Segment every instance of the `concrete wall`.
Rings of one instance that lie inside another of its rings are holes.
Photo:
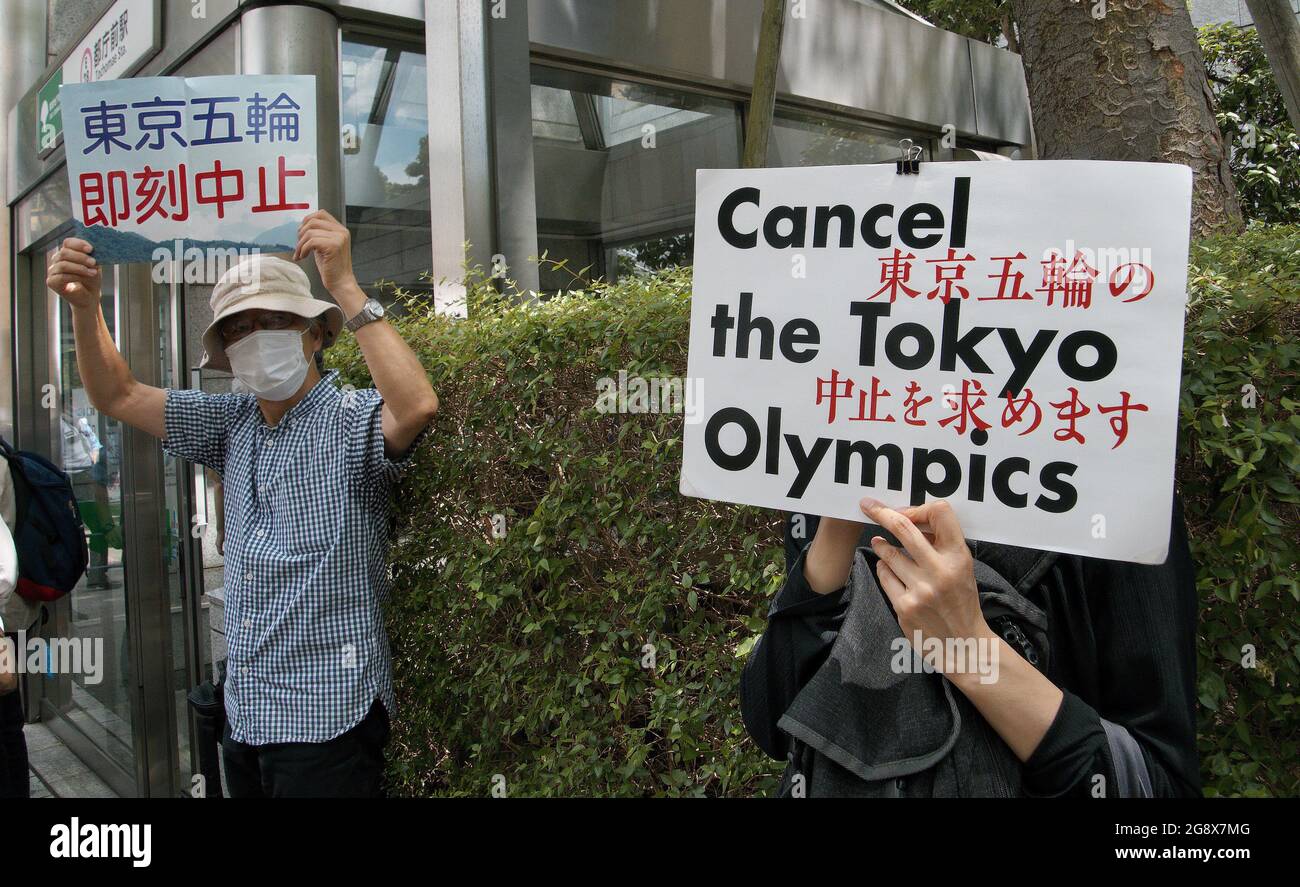
[[[1193,23],[1197,27],[1213,24],[1230,22],[1239,26],[1248,26],[1254,24],[1245,0],[1191,0],[1189,7]],[[1300,0],[1291,0],[1292,7],[1300,16]]]

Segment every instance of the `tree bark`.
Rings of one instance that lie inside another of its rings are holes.
[[[1188,9],[1182,0],[1091,0],[1046,3],[1041,0],[1013,0],[1040,157],[1047,159],[1063,158],[1183,163],[1194,171],[1192,230],[1194,235],[1239,231],[1244,223],[1227,160],[1227,150],[1214,117],[1214,101]]]
[[[1276,82],[1283,97],[1293,129],[1300,133],[1300,23],[1287,0],[1245,0],[1254,21]]]
[[[1004,6],[1001,12],[1000,19],[1000,28],[1008,50],[1017,54],[1021,52],[1018,35],[1012,20],[1012,15],[1009,7]]]

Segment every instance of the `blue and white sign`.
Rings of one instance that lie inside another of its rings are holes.
[[[70,190],[78,234],[91,242],[101,263],[152,261],[159,246],[169,248],[180,238],[187,250],[195,247],[275,252],[292,251],[301,218],[318,208],[314,76],[241,75],[193,78],[143,78],[65,85],[60,89]]]

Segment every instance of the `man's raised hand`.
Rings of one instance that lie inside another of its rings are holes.
[[[63,298],[75,308],[99,305],[101,285],[101,271],[91,253],[93,249],[92,245],[83,239],[72,237],[66,239],[52,257],[47,274],[47,287]]]
[[[298,261],[310,254],[314,257],[322,282],[330,293],[338,297],[339,290],[357,286],[353,270],[350,246],[350,231],[325,210],[318,210],[306,216],[300,225],[293,260]]]

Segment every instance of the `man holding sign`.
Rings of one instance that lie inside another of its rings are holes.
[[[745,672],[743,706],[750,732],[767,752],[791,761],[783,788],[789,794],[1183,794],[1198,788],[1194,741],[1195,599],[1185,533],[1171,506],[1191,187],[1190,170],[1168,164],[1053,163],[926,164],[917,176],[896,175],[892,166],[700,172],[689,376],[700,379],[707,406],[701,423],[686,425],[682,493],[793,511],[791,569]],[[823,514],[810,546],[806,513]]]
[[[232,796],[372,796],[379,793],[389,716],[394,706],[390,655],[380,607],[387,594],[388,504],[395,478],[439,404],[417,357],[383,317],[382,305],[366,297],[353,274],[349,231],[317,206],[315,80],[306,76],[261,75],[190,78],[140,78],[63,87],[70,191],[80,236],[66,239],[50,265],[47,285],[71,304],[80,376],[96,409],[159,438],[167,452],[214,470],[222,479],[225,535],[226,733],[221,741],[227,786]],[[213,268],[203,253],[243,256],[221,275],[211,295],[213,320],[205,333],[203,366],[232,373],[247,393],[223,395],[153,388],[134,380],[104,323],[99,296],[101,263],[152,261],[156,272],[178,265],[183,257]],[[377,389],[342,392],[318,359],[348,318]],[[294,262],[311,255],[333,303],[313,298],[305,271],[270,252],[292,253]]]
[[[211,394],[198,390],[162,390],[138,382],[116,349],[100,308],[100,270],[89,242],[67,239],[52,261],[47,284],[71,305],[79,371],[92,404],[103,413],[159,438],[167,452],[213,469],[223,478],[226,527],[226,632],[229,645],[225,686],[227,725],[222,747],[227,786],[232,796],[374,796],[379,794],[389,715],[394,705],[390,655],[380,607],[388,592],[387,552],[389,495],[416,442],[437,411],[437,398],[416,356],[359,287],[352,270],[349,231],[327,212],[309,214],[298,229],[294,260],[311,256],[335,303],[313,299],[305,273],[295,263],[259,254],[229,269],[212,292],[213,321],[204,334],[205,366],[231,371],[251,394]],[[334,371],[322,378],[314,357],[337,333],[346,315],[377,388],[345,391],[334,385]]]

